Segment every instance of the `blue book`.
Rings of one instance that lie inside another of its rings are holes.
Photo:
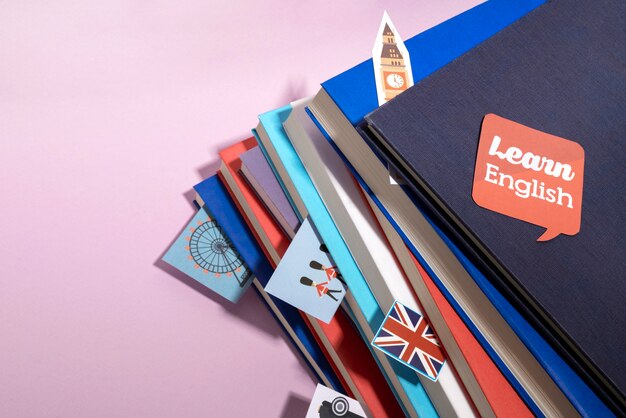
[[[298,310],[284,302],[265,293],[262,286],[266,285],[274,271],[247,226],[245,222],[225,188],[215,174],[193,187],[203,201],[206,207],[220,225],[261,285],[260,287],[255,286],[281,324],[292,341],[300,350],[312,370],[324,384],[340,392],[344,392],[343,386],[326,358],[324,353],[308,328]]]
[[[626,5],[622,0],[576,1],[548,3],[421,82],[401,96],[365,117],[373,146],[387,160],[396,164],[419,200],[432,207],[433,218],[475,264],[488,276],[549,340],[561,352],[626,409],[626,338],[615,329],[626,327],[626,287],[622,276],[626,270],[626,218],[624,213],[626,178],[623,137],[626,96],[626,48],[607,48],[616,39],[624,36]],[[508,149],[545,163],[519,165],[504,153]],[[541,139],[532,136],[539,130],[544,133]],[[447,166],[443,175],[442,162]]]
[[[413,78],[416,83],[445,65],[543,3],[543,1],[506,1],[492,0],[480,5],[405,42],[413,60]],[[431,223],[492,303],[576,408],[585,415],[601,416],[606,415],[607,409],[589,387],[493,286],[467,258]],[[354,143],[363,141],[356,128],[365,115],[378,107],[372,61],[368,60],[324,83],[323,88],[314,100],[309,112],[320,129],[332,144],[340,135]],[[365,188],[429,273],[503,373],[536,414],[542,413],[510,372],[483,336],[447,290],[441,281],[397,224],[385,207],[350,163],[349,158],[343,158],[352,169],[360,183]]]
[[[490,0],[473,8],[407,40],[404,43],[411,57],[413,80],[416,85],[424,78],[438,70],[511,24],[542,4],[547,0]],[[374,70],[371,58],[322,83],[321,93],[330,99],[331,104],[321,100],[319,93],[310,107],[316,117],[321,116],[318,110],[325,106],[335,106],[331,110],[338,110],[348,126],[352,128],[362,122],[365,115],[375,110],[378,106]]]
[[[355,323],[361,333],[369,343],[384,320],[385,315],[380,308],[341,236],[317,191],[284,130],[282,124],[291,112],[291,106],[287,106],[262,114],[259,118],[278,157],[290,180],[293,184],[311,219],[347,283],[349,291],[353,296],[358,305],[358,312],[352,309],[354,316],[360,315],[363,320]],[[416,373],[394,361],[390,362],[384,358],[390,366],[395,379],[399,382],[409,401],[410,405],[419,416],[432,417],[437,416],[437,412]],[[388,377],[389,372],[383,367],[382,371]],[[259,145],[264,147],[263,140]],[[395,390],[392,383],[391,388]]]

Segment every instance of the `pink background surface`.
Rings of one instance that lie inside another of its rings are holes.
[[[181,275],[162,270],[154,264],[192,215],[190,186],[216,171],[216,150],[248,136],[258,114],[317,91],[319,83],[369,56],[383,10],[387,10],[405,39],[475,5],[479,0],[359,1],[264,2],[163,1],[12,1],[0,4],[0,356],[0,416],[186,416],[303,416],[314,390],[315,381],[253,290],[235,306],[221,300]]]

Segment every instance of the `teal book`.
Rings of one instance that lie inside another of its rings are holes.
[[[303,165],[283,128],[282,124],[291,112],[291,106],[286,106],[263,114],[259,118],[283,167],[297,191],[298,197],[304,204],[309,216],[343,276],[349,291],[356,302],[358,310],[351,306],[354,317],[364,319],[355,323],[366,340],[370,343],[385,317],[348,249]],[[434,417],[439,415],[416,373],[397,362],[390,362],[392,376],[382,367],[388,379],[399,381],[402,390],[408,399],[409,407],[413,409],[411,416],[416,414],[422,417]],[[260,146],[264,146],[260,140]],[[400,402],[407,408],[404,402]]]

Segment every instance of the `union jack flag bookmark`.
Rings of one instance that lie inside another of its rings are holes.
[[[390,310],[373,340],[372,345],[391,357],[397,360],[432,380],[436,381],[446,361],[444,352],[431,327],[423,316],[396,301]]]

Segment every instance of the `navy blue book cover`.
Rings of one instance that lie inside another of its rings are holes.
[[[541,7],[367,116],[366,120],[375,137],[372,141],[378,150],[398,166],[418,195],[434,208],[443,226],[462,240],[469,253],[480,254],[494,277],[509,287],[544,324],[604,386],[623,407],[626,384],[626,310],[625,203],[626,172],[624,168],[626,119],[626,3],[618,0],[586,1],[555,1]],[[474,172],[483,118],[492,113],[534,129],[577,142],[584,150],[584,174],[580,231],[573,235],[561,235],[544,243],[535,241],[546,229],[478,206],[472,197]]]

